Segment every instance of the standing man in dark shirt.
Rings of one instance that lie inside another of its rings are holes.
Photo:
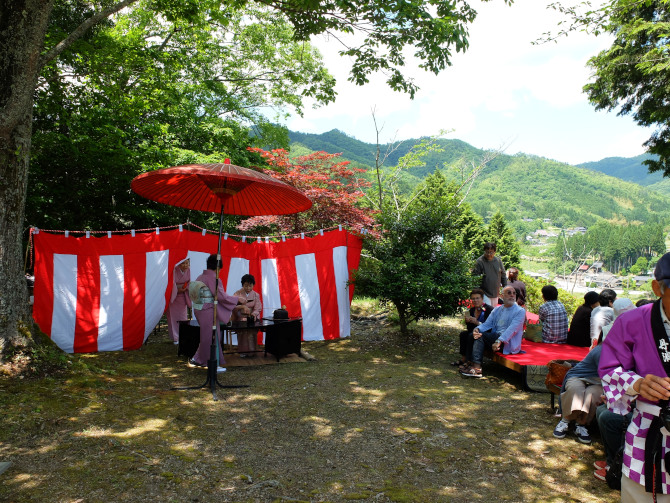
[[[484,246],[484,254],[477,259],[472,275],[482,275],[480,288],[484,291],[486,296],[484,302],[490,304],[493,308],[497,308],[500,288],[507,286],[507,279],[505,275],[505,269],[500,258],[495,255],[496,251],[496,244],[492,242],[487,242]]]
[[[508,285],[513,287],[516,292],[516,303],[522,307],[525,307],[526,301],[526,287],[524,282],[518,280],[519,270],[515,267],[511,267],[508,271]]]

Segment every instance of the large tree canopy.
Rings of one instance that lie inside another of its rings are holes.
[[[365,83],[372,72],[383,71],[388,75],[387,83],[394,89],[415,93],[416,87],[409,77],[400,73],[406,58],[405,48],[412,48],[426,70],[437,72],[449,64],[452,52],[467,49],[467,27],[477,14],[465,0],[372,0],[368,2],[341,0],[306,2],[302,0],[264,0],[253,2],[242,0],[121,0],[4,0],[0,6],[0,165],[3,175],[0,179],[0,292],[0,354],[8,341],[21,341],[21,327],[29,326],[23,279],[22,243],[31,145],[34,100],[44,71],[46,78],[57,77],[59,67],[84,68],[89,64],[104,71],[100,74],[131,86],[145,78],[171,78],[199,68],[200,42],[207,43],[208,28],[199,22],[207,18],[213,31],[228,28],[237,13],[250,5],[266,5],[266,15],[284,16],[295,28],[295,39],[305,41],[312,35],[322,33],[332,34],[357,32],[362,35],[361,43],[341,51],[354,59],[350,79],[360,84]],[[128,57],[129,68],[122,66],[126,61],[109,52],[85,51],[87,40],[99,26],[111,24],[109,20],[122,10],[126,13],[138,6],[146,17],[157,18],[157,23],[137,19],[128,28],[129,37],[143,39],[148,45],[140,50],[156,51],[177,59],[184,65],[181,71],[161,73],[168,61],[157,59],[154,68],[131,64],[136,61],[131,44],[122,56]],[[249,94],[233,92],[236,83],[215,78],[226,76],[215,70],[201,88],[228,89],[227,99],[244,101],[250,98]],[[152,121],[154,114],[159,114],[164,100],[171,101],[176,95],[158,93],[153,102],[145,96],[137,104],[148,108],[142,126]],[[191,23],[197,23],[205,32],[191,32],[185,48],[164,52],[174,38],[185,37]],[[260,25],[255,33],[243,38],[252,47],[263,47],[264,30]],[[314,88],[300,91],[301,95],[312,93],[318,97],[323,88],[316,83]],[[74,78],[61,80],[74,86],[84,84]],[[171,31],[154,35],[149,29],[160,31],[165,26]],[[225,37],[221,41],[221,51],[231,39]],[[245,80],[244,72],[239,72],[237,84]],[[123,137],[113,144],[124,149]],[[274,19],[267,19],[264,25],[274,24]],[[291,80],[290,70],[286,68],[286,76]],[[94,102],[102,110],[104,103]],[[253,61],[247,67],[255,70]]]
[[[214,23],[208,15],[182,23],[170,23],[139,7],[102,25],[78,44],[77,51],[64,51],[58,61],[45,68],[37,89],[34,113],[30,178],[26,216],[27,223],[55,229],[107,229],[156,226],[169,219],[204,224],[209,215],[173,208],[142,199],[129,190],[131,180],[141,172],[167,166],[201,161],[218,162],[227,157],[242,166],[261,162],[259,157],[248,154],[247,145],[285,145],[288,138],[270,134],[278,129],[267,117],[269,107],[290,106],[299,110],[303,96],[311,96],[324,103],[333,99],[334,82],[309,44],[294,42],[291,25],[266,7],[231,12],[225,23]],[[56,11],[48,33],[60,32],[78,13],[69,9]]]
[[[667,98],[670,92],[670,41],[670,3],[666,0],[613,0],[597,11],[591,11],[589,16],[581,17],[582,24],[595,31],[602,30],[612,34],[615,38],[610,48],[590,59],[589,65],[594,71],[593,81],[584,87],[592,104],[598,109],[612,110],[619,108],[619,115],[630,115],[639,125],[656,128],[645,145],[650,153],[658,155],[658,159],[644,160],[650,171],[662,171],[665,176],[670,176],[670,103]]]

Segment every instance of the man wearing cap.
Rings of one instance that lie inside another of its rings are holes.
[[[621,487],[621,502],[670,502],[670,433],[664,426],[660,413],[666,408],[670,393],[670,323],[670,253],[666,253],[657,263],[652,284],[653,291],[660,298],[655,302],[623,313],[617,318],[603,343],[599,369],[608,408],[614,412],[624,414],[633,409],[632,420],[627,429],[624,450]]]

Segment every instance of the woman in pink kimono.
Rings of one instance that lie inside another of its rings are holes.
[[[206,366],[210,356],[210,350],[212,339],[212,328],[214,320],[214,292],[216,288],[216,279],[217,259],[216,255],[210,255],[207,260],[207,269],[197,278],[195,283],[191,285],[190,292],[194,314],[200,326],[200,344],[196,353],[189,361],[190,366]],[[217,357],[217,372],[223,372],[227,369],[223,366],[225,362],[221,346],[220,325],[229,321],[234,308],[238,305],[243,305],[247,302],[239,297],[227,295],[224,291],[222,281],[218,281],[216,334],[218,351]],[[193,294],[197,286],[197,295]],[[219,269],[221,264],[219,261]]]
[[[260,294],[253,290],[255,283],[254,275],[246,274],[241,278],[242,288],[232,294],[246,301],[245,305],[247,309],[235,309],[232,314],[232,321],[245,321],[249,318],[259,320],[262,307],[261,297]],[[257,338],[258,330],[254,329],[236,329],[238,345],[238,351],[241,357],[251,357],[255,356]]]
[[[178,321],[188,320],[188,308],[191,307],[191,301],[189,295],[188,288],[190,280],[190,260],[186,257],[175,265],[173,273],[173,284],[170,303],[167,310],[168,333],[176,346],[179,341],[179,328]]]

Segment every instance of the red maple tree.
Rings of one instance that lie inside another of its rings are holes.
[[[292,234],[329,228],[340,225],[349,230],[358,233],[365,231],[373,236],[379,235],[374,226],[374,211],[368,208],[361,207],[360,202],[363,196],[363,189],[370,186],[370,182],[358,177],[366,170],[351,167],[349,161],[338,160],[341,154],[332,154],[321,151],[291,159],[287,151],[283,149],[268,151],[258,148],[247,149],[260,154],[271,168],[262,170],[263,172],[298,189],[313,202],[312,209],[293,215],[261,216],[248,218],[242,221],[238,228],[244,231],[258,231],[271,233]]]

